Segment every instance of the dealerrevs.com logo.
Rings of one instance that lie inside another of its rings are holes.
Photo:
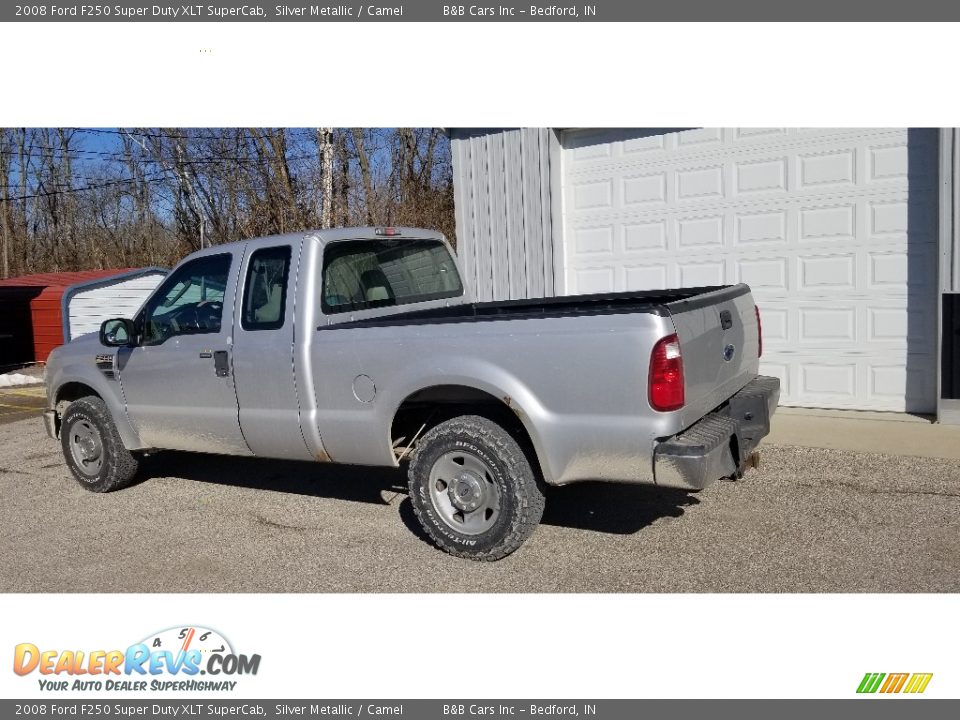
[[[161,691],[232,691],[237,687],[237,676],[257,675],[262,656],[236,653],[228,640],[215,630],[198,626],[172,627],[152,634],[122,650],[67,650],[43,649],[32,643],[21,643],[15,646],[13,669],[17,675],[26,677],[36,674],[40,689],[46,691],[114,691],[118,692]]]

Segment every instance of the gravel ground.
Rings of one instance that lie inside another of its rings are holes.
[[[429,545],[416,525],[400,471],[165,453],[147,459],[140,484],[114,494],[96,495],[82,490],[65,469],[57,444],[46,439],[39,418],[11,419],[0,427],[0,592],[114,591],[159,592],[429,592],[433,591],[544,592],[960,592],[960,462],[764,445],[762,466],[737,483],[719,483],[698,494],[593,483],[549,490],[544,524],[518,552],[499,563],[483,564],[451,558]]]

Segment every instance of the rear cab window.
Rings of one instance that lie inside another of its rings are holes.
[[[257,249],[251,256],[244,285],[241,319],[241,325],[244,330],[273,330],[282,328],[285,318],[285,303],[287,292],[291,254],[290,245]]]
[[[324,313],[331,314],[374,308],[394,306],[460,296],[463,294],[463,286],[452,257],[444,242],[433,239],[378,239],[374,240],[350,240],[331,243],[325,250],[323,277],[322,306]]]

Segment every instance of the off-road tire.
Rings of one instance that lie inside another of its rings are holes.
[[[408,476],[411,503],[416,516],[425,531],[439,548],[457,557],[481,561],[493,561],[501,559],[513,552],[531,535],[541,520],[545,502],[540,479],[517,441],[499,425],[485,418],[473,415],[456,417],[438,425],[425,434],[418,444],[409,466]],[[499,492],[499,511],[491,527],[480,534],[469,535],[458,531],[437,507],[430,489],[431,472],[437,462],[448,454],[464,452],[476,456],[489,468],[490,479]]]
[[[125,448],[114,423],[103,400],[93,395],[79,399],[71,403],[64,412],[61,424],[60,435],[61,445],[66,463],[78,483],[86,490],[100,493],[113,491],[128,486],[133,480],[139,465],[137,458]],[[79,427],[83,427],[87,433],[91,427],[99,434],[102,459],[99,469],[95,474],[88,474],[81,469],[71,450],[72,435]]]

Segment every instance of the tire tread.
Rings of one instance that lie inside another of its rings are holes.
[[[408,473],[411,502],[418,521],[434,543],[449,554],[466,559],[485,561],[495,561],[503,558],[515,551],[529,538],[539,524],[543,514],[545,503],[542,483],[519,444],[504,428],[489,419],[474,415],[464,415],[438,424],[422,437],[412,457]],[[483,444],[503,462],[516,488],[518,511],[512,519],[509,529],[493,546],[481,551],[466,550],[436,531],[425,515],[425,510],[420,503],[417,488],[421,478],[429,477],[430,469],[421,461],[424,449],[435,443],[454,440],[465,436],[472,442]]]
[[[88,491],[101,493],[119,490],[129,486],[133,481],[139,466],[138,460],[125,447],[105,403],[100,397],[90,395],[76,400],[69,405],[63,415],[61,426],[61,444],[67,465],[80,485]],[[82,413],[90,417],[97,425],[100,432],[105,454],[105,471],[101,470],[102,477],[95,482],[84,481],[74,468],[68,445],[68,434],[67,430],[71,415],[76,413]]]

